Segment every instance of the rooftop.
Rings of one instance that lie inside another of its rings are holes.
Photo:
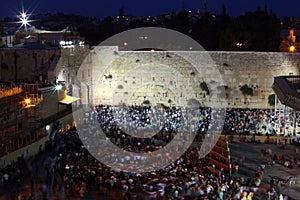
[[[281,103],[289,107],[293,108],[297,110],[300,110],[300,75],[296,76],[284,76],[274,77],[273,89],[278,97]]]

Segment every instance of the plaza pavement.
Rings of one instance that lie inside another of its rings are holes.
[[[261,153],[261,149],[268,148],[272,149],[272,153],[278,155],[286,157],[291,157],[296,156],[299,160],[300,155],[296,153],[296,149],[300,147],[293,145],[288,145],[283,149],[278,147],[273,144],[263,144],[243,143],[235,142],[229,144],[231,153],[231,157],[233,160],[241,158],[244,158],[243,165],[239,167],[239,173],[234,172],[231,174],[235,177],[244,177],[246,180],[248,176],[254,177],[256,168],[264,162],[265,158]],[[276,163],[272,166],[266,166],[263,176],[262,183],[265,187],[265,191],[269,188],[271,177],[279,177],[286,180],[291,176],[296,176],[298,180],[296,183],[291,185],[287,184],[279,189],[281,193],[288,196],[293,199],[300,199],[300,168],[288,168],[280,164]]]

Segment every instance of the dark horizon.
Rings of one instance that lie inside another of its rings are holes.
[[[76,2],[69,0],[59,1],[61,0],[44,1],[40,2],[36,1],[31,2],[24,0],[13,0],[5,3],[6,8],[2,7],[0,14],[0,19],[2,20],[6,17],[15,18],[18,13],[22,8],[22,3],[24,6],[24,10],[34,15],[39,14],[44,14],[48,13],[55,14],[60,12],[67,14],[77,14],[83,16],[101,18],[109,16],[114,17],[118,15],[120,7],[124,9],[125,15],[134,16],[157,16],[162,14],[171,13],[172,9],[176,12],[180,11],[182,8],[196,12],[198,11],[203,12],[204,8],[204,0],[177,0],[175,1],[167,0],[163,2],[159,0],[153,0],[150,2],[144,2],[136,0],[131,0],[127,1],[123,0],[100,1],[94,0],[88,0]],[[255,11],[259,6],[262,10],[266,5],[268,12],[272,11],[278,18],[282,18],[285,16],[296,17],[300,17],[300,13],[297,8],[300,7],[300,2],[296,0],[291,0],[283,2],[278,0],[275,0],[271,2],[267,0],[262,1],[260,0],[244,0],[243,2],[230,0],[225,0],[221,1],[217,0],[206,0],[206,10],[211,13],[216,13],[218,14],[222,12],[222,5],[223,3],[226,7],[227,14],[231,16],[238,16],[250,11]]]

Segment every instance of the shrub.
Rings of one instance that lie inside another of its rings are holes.
[[[202,82],[201,81],[200,86],[203,91],[206,91],[207,94],[209,94],[208,86],[207,86],[206,82]]]
[[[275,104],[275,94],[272,94],[268,96],[268,103],[270,106],[274,106]]]
[[[253,95],[253,89],[251,88],[246,84],[240,87],[240,91],[241,91],[243,95]]]
[[[150,104],[150,101],[149,100],[145,100],[144,99],[143,104],[148,105]]]

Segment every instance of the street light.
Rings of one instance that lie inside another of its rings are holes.
[[[289,48],[290,53],[291,52],[295,52],[296,49],[294,45],[291,45]]]
[[[28,106],[29,105],[31,101],[28,97],[27,99],[26,97],[25,102]]]

